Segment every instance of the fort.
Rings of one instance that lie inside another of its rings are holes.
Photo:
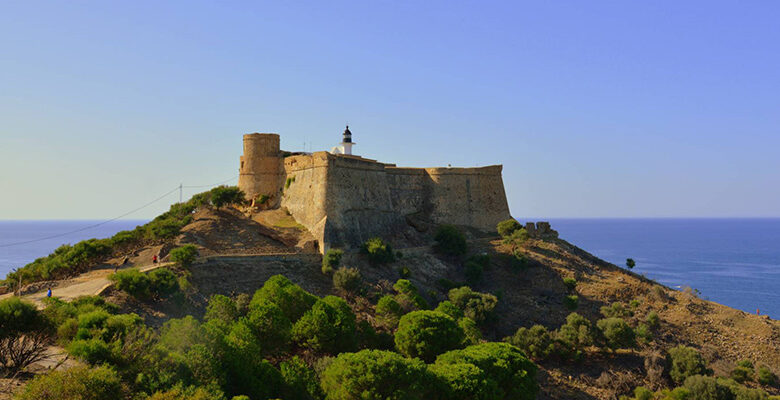
[[[502,165],[468,168],[437,167],[433,168],[407,168],[353,155],[351,133],[347,126],[341,145],[328,152],[300,153],[283,152],[280,148],[280,136],[273,133],[252,133],[243,136],[243,155],[240,159],[239,187],[253,203],[265,209],[283,208],[299,223],[308,229],[318,242],[321,253],[331,247],[354,248],[367,239],[376,236],[396,236],[401,240],[413,241],[414,232],[423,232],[438,224],[452,224],[480,231],[494,231],[497,223],[510,217],[502,177]]]

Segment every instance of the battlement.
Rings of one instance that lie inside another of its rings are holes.
[[[244,135],[244,155],[241,159],[242,165],[239,186],[250,198],[260,195],[278,196],[273,204],[286,208],[295,219],[309,230],[320,243],[322,252],[332,246],[351,248],[374,236],[387,237],[388,232],[404,232],[410,228],[409,219],[422,220],[435,224],[447,223],[471,227],[485,231],[494,231],[497,223],[510,217],[502,180],[502,165],[470,168],[454,168],[448,167],[418,168],[402,167],[357,156],[319,152],[283,157],[278,149],[278,135],[268,134]],[[261,147],[247,152],[247,146]]]

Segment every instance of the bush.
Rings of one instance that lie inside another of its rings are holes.
[[[660,319],[658,315],[655,311],[651,311],[647,316],[645,320],[649,328],[653,329],[657,329],[660,325]]]
[[[752,380],[754,372],[752,368],[748,368],[744,366],[738,366],[731,370],[730,374],[730,378],[739,383],[744,383],[744,382]]]
[[[170,389],[163,392],[156,392],[146,400],[225,400],[225,395],[217,388],[212,385],[207,387],[199,386],[183,386],[179,384]],[[242,398],[249,400],[249,398],[245,396],[238,396],[233,398],[233,400]]]
[[[483,268],[480,264],[470,261],[466,261],[464,269],[464,273],[467,281],[472,284],[478,283],[482,278],[483,272]]]
[[[136,269],[125,269],[111,275],[109,279],[115,282],[118,290],[124,291],[134,297],[142,299],[148,298],[151,296],[150,283],[148,276]]]
[[[244,322],[250,327],[257,338],[264,346],[264,353],[269,354],[277,353],[287,348],[291,339],[292,323],[279,306],[270,302],[266,302],[253,305],[248,313]]]
[[[197,247],[192,244],[188,244],[171,250],[170,255],[170,260],[180,265],[184,268],[189,268],[193,263],[196,259],[199,253]]]
[[[398,269],[399,275],[399,277],[402,279],[407,279],[411,276],[411,272],[409,268],[407,267],[402,267]]]
[[[448,294],[449,300],[464,312],[465,316],[472,319],[480,325],[491,323],[496,319],[494,310],[498,300],[495,295],[476,292],[465,286],[460,288],[450,290]]]
[[[500,398],[501,393],[498,388],[496,381],[492,379],[485,371],[472,364],[464,363],[450,365],[441,365],[435,364],[430,366],[430,371],[448,386],[445,398],[449,400],[490,400]]]
[[[298,400],[319,399],[324,397],[316,374],[299,356],[295,356],[290,359],[280,364],[280,371],[286,387],[285,390],[285,400]]]
[[[424,298],[419,295],[417,288],[408,280],[404,279],[400,279],[392,286],[397,293],[396,298],[397,301],[405,311],[408,311],[428,308],[428,305]]]
[[[696,375],[702,375],[707,372],[705,364],[699,352],[692,348],[682,345],[680,345],[669,350],[666,358],[667,369],[672,380],[678,384],[684,382],[689,377]]]
[[[593,344],[594,340],[593,336],[592,327],[590,321],[576,313],[572,313],[567,316],[566,323],[559,328],[555,335],[556,342],[561,348],[558,349],[558,354],[564,358],[579,358],[582,350],[587,346]]]
[[[395,344],[399,351],[406,356],[420,358],[427,362],[431,362],[440,354],[459,347],[464,339],[463,331],[458,325],[456,321],[446,314],[434,311],[415,311],[401,317],[395,336]]]
[[[159,268],[152,271],[148,274],[149,282],[149,288],[151,292],[164,297],[174,293],[180,289],[176,275],[169,269],[165,268]]]
[[[437,228],[434,237],[435,242],[434,249],[439,253],[455,256],[463,255],[467,252],[468,248],[465,236],[458,228],[453,225],[442,225]]]
[[[305,291],[297,285],[294,284],[285,277],[281,275],[274,275],[265,282],[262,288],[256,291],[250,303],[250,310],[256,305],[262,304],[266,302],[271,302],[278,306],[291,322],[297,321],[305,312],[311,308],[318,299],[317,297]]]
[[[396,301],[394,297],[386,295],[379,299],[375,310],[376,320],[382,326],[388,329],[394,329],[397,325],[400,318],[403,314],[403,310],[400,304]]]
[[[636,345],[634,330],[621,318],[606,318],[597,321],[597,327],[601,332],[606,341],[606,345],[611,349],[626,348],[630,348]]]
[[[569,277],[563,278],[563,282],[566,288],[569,292],[573,292],[575,290],[577,283],[576,279]]]
[[[228,323],[230,323],[236,320],[238,316],[237,306],[233,300],[223,295],[215,294],[208,300],[208,305],[204,317],[204,321],[208,321],[214,319],[219,319]]]
[[[601,314],[606,318],[627,318],[633,316],[633,312],[629,310],[621,303],[616,303],[611,304],[610,306],[602,306],[600,309]]]
[[[772,386],[776,386],[778,383],[778,378],[769,368],[765,366],[760,366],[757,373],[758,382],[763,385]]]
[[[334,272],[339,266],[343,255],[343,251],[339,249],[331,248],[325,254],[323,258],[322,265],[322,274],[330,274]]]
[[[458,325],[463,331],[464,335],[464,339],[462,343],[463,346],[468,346],[478,344],[482,341],[482,334],[477,325],[475,321],[467,317],[463,317],[458,320]]]
[[[689,398],[699,400],[732,400],[734,397],[730,389],[726,386],[718,382],[717,378],[699,375],[688,376],[684,381],[684,387],[689,393]]]
[[[516,230],[522,229],[522,225],[518,221],[514,219],[509,219],[499,222],[497,225],[497,232],[503,237],[508,237],[512,235]]]
[[[352,351],[356,346],[356,318],[346,302],[341,298],[333,296],[328,296],[317,301],[312,308],[303,315],[294,325],[292,329],[292,336],[295,342],[314,351],[335,354],[346,351]]]
[[[541,325],[535,325],[530,328],[520,327],[512,337],[508,338],[508,342],[513,345],[524,351],[524,353],[533,359],[538,360],[545,360],[551,355],[554,350],[554,345],[551,335],[545,327]]]
[[[654,393],[650,390],[642,386],[640,386],[635,388],[634,393],[634,399],[637,400],[652,400],[654,395]]]
[[[434,311],[441,312],[448,315],[454,319],[458,320],[463,318],[464,314],[462,310],[456,306],[451,302],[447,300],[440,302]]]
[[[395,256],[391,246],[383,241],[381,238],[375,237],[370,239],[369,239],[362,245],[361,252],[367,256],[369,261],[372,265],[379,265],[395,261]]]
[[[566,295],[564,298],[564,306],[569,310],[573,310],[577,309],[578,305],[578,296],[576,295]]]
[[[636,264],[634,260],[631,258],[627,258],[626,261],[626,265],[629,269],[633,269],[634,268]]]
[[[238,187],[218,186],[210,190],[211,203],[218,209],[227,205],[239,205],[244,204],[246,195]]]
[[[118,375],[112,368],[103,366],[95,368],[89,368],[81,366],[75,366],[66,370],[53,371],[45,375],[40,375],[33,379],[20,393],[17,398],[21,400],[110,400],[127,398],[128,392],[122,383]]]
[[[261,344],[254,335],[250,327],[245,322],[240,321],[233,324],[219,342],[223,343],[222,349],[224,352],[221,361],[220,369],[225,372],[225,392],[229,395],[247,395],[251,398],[260,399],[274,398],[281,394],[282,380],[280,372],[267,361],[258,356],[261,352]],[[220,324],[220,320],[212,320],[207,324]]]
[[[335,271],[333,278],[333,283],[335,288],[342,291],[350,293],[358,292],[362,285],[362,278],[358,268],[348,268],[342,267]]]
[[[363,350],[356,353],[344,353],[335,358],[322,373],[321,384],[328,400],[383,399],[423,400],[434,398],[441,393],[423,361],[415,359],[408,359],[394,352],[375,350]]]
[[[107,343],[102,340],[97,338],[82,340],[75,340],[66,347],[69,354],[92,365],[114,362],[115,358],[111,344]]]
[[[649,327],[645,323],[640,323],[636,329],[635,334],[640,343],[645,344],[649,342],[653,339],[653,335]]]
[[[14,374],[31,364],[45,358],[46,348],[54,341],[54,327],[47,318],[32,304],[21,300],[17,297],[11,297],[0,301],[0,373]]]
[[[490,398],[495,399],[509,399],[530,400],[535,399],[539,389],[536,379],[537,367],[525,357],[521,350],[507,343],[500,343],[490,342],[467,347],[461,350],[454,350],[440,355],[435,362],[437,368],[450,368],[459,364],[471,364],[482,370],[489,379],[482,384],[487,385],[495,385],[496,391]]]

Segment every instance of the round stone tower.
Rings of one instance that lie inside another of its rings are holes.
[[[262,204],[268,208],[277,206],[281,198],[280,193],[284,177],[283,158],[280,149],[280,138],[278,134],[270,133],[253,133],[243,135],[243,154],[240,158],[240,171],[238,186],[246,195],[248,200],[254,199],[257,205],[267,196]]]

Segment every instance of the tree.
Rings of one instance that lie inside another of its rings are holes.
[[[448,367],[460,364],[471,364],[485,372],[486,376],[489,377],[487,384],[492,380],[497,388],[497,396],[490,398],[499,399],[509,399],[530,400],[535,399],[539,388],[535,378],[538,370],[536,365],[527,359],[520,349],[507,343],[488,342],[445,353],[438,357],[435,364],[440,367]]]
[[[432,362],[439,354],[459,347],[463,341],[464,337],[463,331],[454,319],[443,313],[425,310],[411,312],[401,317],[395,336],[395,344],[399,351],[408,357],[415,357],[420,358],[427,362]]]
[[[465,236],[458,228],[453,225],[440,225],[437,229],[434,235],[435,244],[434,249],[441,253],[454,256],[460,256],[466,254],[468,248]]]
[[[497,297],[491,294],[480,293],[472,290],[468,286],[457,288],[449,291],[448,296],[450,301],[463,311],[465,316],[470,318],[481,325],[492,322],[496,319],[494,311],[498,301]]]
[[[627,348],[635,347],[636,343],[635,332],[622,318],[606,318],[597,321],[597,326],[606,340],[606,344],[610,349]]]
[[[231,299],[223,295],[215,294],[208,300],[208,304],[204,318],[205,322],[212,319],[220,319],[229,323],[235,321],[238,316],[237,308],[235,302]]]
[[[323,257],[322,266],[322,273],[327,274],[333,273],[334,270],[339,267],[341,260],[343,256],[343,251],[339,249],[332,248],[327,251]]]
[[[389,295],[385,295],[379,299],[375,309],[376,320],[381,325],[388,329],[394,329],[397,325],[401,316],[403,315],[403,310],[400,304],[396,301],[394,297]]]
[[[395,261],[395,254],[393,251],[391,246],[379,237],[369,238],[366,242],[364,242],[361,248],[361,252],[366,255],[372,265],[379,265]]]
[[[280,364],[280,370],[286,387],[285,392],[285,400],[300,400],[319,399],[323,397],[322,389],[320,387],[315,371],[308,366],[301,358],[295,356],[290,359]]]
[[[514,219],[510,219],[499,222],[497,226],[497,230],[500,235],[505,238],[511,236],[516,230],[522,229],[522,225],[518,223],[518,221]]]
[[[317,300],[313,307],[302,316],[294,325],[292,329],[293,340],[302,346],[318,352],[324,352],[334,354],[341,352],[353,350],[356,346],[356,317],[344,300],[335,296],[326,296],[325,298]]]
[[[296,285],[282,275],[274,275],[265,282],[262,288],[255,292],[249,306],[250,310],[256,306],[268,302],[274,303],[278,306],[291,322],[295,322],[308,310],[314,305],[318,298],[302,289],[300,286]]]
[[[343,353],[334,359],[322,373],[321,384],[328,400],[385,399],[423,400],[436,397],[441,387],[436,384],[437,380],[429,373],[427,367],[421,360],[405,358],[397,353],[379,350],[363,350],[356,353]]]
[[[626,261],[626,265],[629,269],[633,269],[634,268],[636,264],[633,258],[627,258]]]
[[[171,250],[170,255],[170,260],[179,264],[184,268],[189,268],[193,263],[196,259],[199,253],[197,247],[192,244],[188,244]]]
[[[362,284],[362,278],[358,268],[350,268],[342,267],[335,271],[333,278],[333,283],[335,288],[344,292],[353,293],[358,292]]]
[[[211,203],[218,209],[226,205],[231,205],[235,204],[240,205],[245,202],[245,194],[237,187],[219,186],[214,188],[210,191],[211,197]]]
[[[260,342],[264,344],[263,351],[267,354],[277,353],[287,348],[290,342],[292,327],[292,323],[279,306],[274,303],[267,302],[257,303],[253,305],[247,315],[246,322]]]
[[[20,400],[108,400],[123,399],[129,394],[115,370],[106,366],[91,368],[83,366],[75,366],[66,370],[53,371],[45,375],[39,375],[28,384],[17,397]]]
[[[698,351],[688,346],[680,345],[668,351],[666,361],[669,374],[672,380],[678,384],[684,382],[689,377],[696,375],[704,375],[707,371],[704,361]]]
[[[550,356],[554,350],[554,345],[551,335],[545,327],[541,325],[535,325],[530,328],[520,327],[513,336],[509,338],[509,343],[524,351],[526,355],[530,356],[533,360],[544,360]]]
[[[448,315],[454,319],[459,320],[457,319],[463,318],[464,314],[462,310],[456,306],[450,301],[447,300],[440,302],[437,306],[434,311],[441,312]]]
[[[491,400],[501,398],[502,392],[498,387],[497,382],[488,375],[486,371],[470,363],[459,363],[455,364],[434,364],[429,367],[430,371],[434,374],[448,386],[445,398],[449,400]]]
[[[23,301],[16,296],[0,301],[0,352],[0,374],[11,375],[22,370],[32,363],[44,359],[46,349],[54,339],[54,329],[49,320],[31,304]]]

